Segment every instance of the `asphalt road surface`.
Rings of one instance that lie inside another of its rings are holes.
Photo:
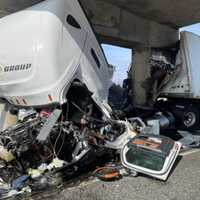
[[[62,191],[57,194],[53,197],[46,199],[57,200],[200,200],[200,153],[199,149],[194,151],[185,153],[177,164],[170,176],[167,182],[163,182],[147,177],[141,176],[134,178],[127,177],[115,182],[103,182],[96,180],[94,180],[80,184],[78,187],[69,188]]]

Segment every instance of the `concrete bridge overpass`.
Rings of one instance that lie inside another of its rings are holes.
[[[159,0],[86,0],[80,0],[80,1],[84,8],[96,31],[100,37],[102,42],[118,45],[121,45],[131,47],[138,44],[142,44],[150,46],[165,46],[177,40],[178,36],[177,29],[184,26],[200,22],[200,5],[199,0],[180,0],[182,1],[166,0],[161,1]],[[19,10],[23,9],[43,0],[0,0],[0,17]]]

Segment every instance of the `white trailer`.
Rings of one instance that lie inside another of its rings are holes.
[[[200,66],[199,62],[200,42],[200,36],[194,34],[189,32],[181,32],[180,44],[174,65],[174,72],[169,74],[166,76],[160,91],[158,93],[159,97],[163,97],[167,98],[162,105],[162,109],[170,111],[174,116],[176,121],[176,125],[178,128],[191,129],[200,129],[200,83],[199,85],[200,77]]]
[[[199,99],[200,97],[200,83],[199,85],[200,77],[200,66],[199,62],[200,42],[200,36],[194,34],[189,32],[182,32],[181,34],[180,47],[179,53],[177,55],[176,63],[176,67],[178,72],[174,73],[167,84],[163,89],[161,93],[162,95],[170,97],[175,97],[186,98]]]

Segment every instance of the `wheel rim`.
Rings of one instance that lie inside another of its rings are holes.
[[[186,127],[190,127],[194,125],[196,122],[196,117],[195,113],[191,112],[186,112],[188,113],[184,113],[184,118],[183,122]]]

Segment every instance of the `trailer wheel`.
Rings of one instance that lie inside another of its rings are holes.
[[[191,108],[187,108],[184,112],[182,118],[182,125],[184,129],[189,130],[196,130],[200,128],[200,117],[199,110],[198,108],[190,107]]]

